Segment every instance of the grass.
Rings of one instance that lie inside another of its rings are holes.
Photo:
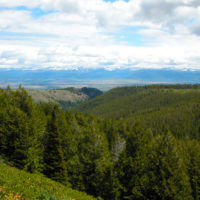
[[[41,175],[33,174],[28,173],[6,165],[2,163],[0,163],[0,200],[37,200],[90,200],[94,200],[96,199],[82,192],[77,191],[69,188],[61,184],[51,180]]]

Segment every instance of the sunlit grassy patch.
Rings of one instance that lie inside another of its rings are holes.
[[[31,174],[25,172],[8,166],[4,164],[0,163],[0,200],[20,200],[24,199],[25,200],[61,200],[94,200],[94,198],[84,193],[68,188],[65,186],[59,183],[53,181],[41,175]]]

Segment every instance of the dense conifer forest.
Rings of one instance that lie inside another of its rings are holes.
[[[4,162],[19,169],[32,173],[41,174],[76,190],[83,191],[100,199],[109,200],[167,200],[200,200],[200,85],[156,85],[154,86],[128,87],[113,89],[77,107],[72,111],[62,111],[58,105],[50,103],[35,104],[24,88],[20,87],[15,92],[9,88],[0,90],[0,154]]]

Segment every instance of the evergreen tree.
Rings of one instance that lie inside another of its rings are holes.
[[[126,139],[126,147],[125,149],[120,156],[119,160],[116,164],[116,168],[119,180],[121,185],[120,188],[121,194],[120,199],[137,199],[137,196],[141,197],[141,193],[136,189],[139,185],[140,178],[141,174],[138,170],[141,170],[145,166],[147,161],[145,153],[147,152],[148,143],[151,142],[151,136],[152,138],[151,132],[145,132],[145,130],[144,130],[139,122],[138,122],[129,130],[130,132]]]
[[[54,106],[54,109],[53,109],[51,118],[49,120],[47,129],[48,131],[45,148],[44,153],[44,173],[47,177],[65,184],[69,184],[68,183],[67,164],[66,164],[63,151],[62,144],[61,134],[59,130],[59,121],[60,111],[57,106]]]
[[[127,139],[126,149],[121,156],[118,165],[118,176],[123,189],[121,193],[121,199],[138,199],[136,200],[149,199],[156,200],[161,199],[165,200],[166,199],[172,200],[177,199],[181,200],[185,199],[192,199],[191,193],[191,189],[188,175],[184,163],[178,150],[178,147],[175,139],[170,133],[160,136],[153,137],[151,133],[146,133],[138,126],[136,125],[134,133],[130,134]]]
[[[151,149],[146,152],[146,158],[147,160],[145,168],[140,168],[139,171],[141,171],[140,174],[144,174],[140,177],[140,182],[145,183],[145,187],[143,187],[143,183],[137,190],[145,197],[151,199],[168,199],[187,200],[192,199],[191,192],[191,188],[187,171],[180,153],[178,149],[177,143],[175,139],[172,134],[168,132],[167,134],[161,136],[159,135],[155,137],[151,145]],[[148,152],[152,149],[151,153]],[[141,154],[139,158],[141,159]]]
[[[107,168],[105,172],[103,182],[101,186],[101,197],[102,195],[103,199],[108,200],[112,199],[113,200],[118,200],[120,196],[120,188],[121,190],[119,180],[117,176],[116,170],[114,169],[114,165],[112,164],[110,164]]]
[[[0,124],[1,146],[1,150],[9,162],[10,162],[15,166],[21,169],[25,166],[27,157],[27,153],[28,145],[27,147],[28,127],[28,119],[25,113],[18,109],[18,108],[10,106],[0,112]]]
[[[104,174],[105,174],[107,168],[110,164],[110,156],[108,148],[108,144],[107,139],[104,133],[100,132],[96,126],[95,127],[95,122],[92,120],[88,122],[88,127],[83,129],[83,136],[84,136],[80,141],[78,154],[82,171],[81,173],[83,177],[83,182],[85,189],[86,192],[95,196],[100,196],[101,194],[101,186],[103,183]]]
[[[38,106],[34,106],[34,108],[31,115],[31,119],[29,116],[29,135],[27,139],[28,145],[27,159],[26,164],[24,168],[25,170],[30,172],[33,173],[42,172],[43,168],[43,161],[44,143],[44,139],[46,132],[46,120],[45,116],[43,112],[39,110]]]
[[[183,141],[179,141],[179,147],[181,150],[183,159],[184,159],[187,169],[188,174],[189,176],[192,189],[192,196],[193,196],[195,200],[199,200],[200,198],[200,159],[200,146],[199,141],[195,140],[188,140],[190,139]]]

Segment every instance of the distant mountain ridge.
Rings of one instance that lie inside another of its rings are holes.
[[[155,83],[200,83],[200,70],[193,71],[189,70],[163,69],[139,69],[135,70],[129,69],[118,69],[108,70],[103,68],[93,69],[88,69],[80,68],[76,70],[33,70],[11,69],[0,69],[0,87],[6,87],[8,84],[12,87],[16,87],[20,84],[27,88],[39,88],[46,89],[63,88],[75,86],[82,87],[93,87],[105,90],[118,86],[150,84]]]

